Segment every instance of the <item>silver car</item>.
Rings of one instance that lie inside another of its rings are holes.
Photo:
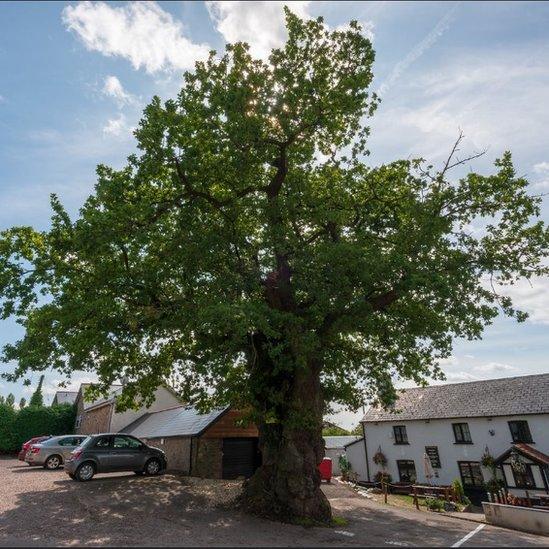
[[[25,461],[31,465],[42,465],[45,469],[54,470],[59,468],[69,457],[72,451],[82,443],[88,437],[81,435],[64,435],[50,438],[40,443],[31,445],[25,457]]]

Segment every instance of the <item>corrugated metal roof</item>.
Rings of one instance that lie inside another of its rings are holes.
[[[345,436],[324,436],[325,445],[326,449],[331,449],[342,448],[346,445],[351,443],[360,438],[360,437],[356,436],[349,435]]]
[[[394,408],[386,410],[380,407],[373,407],[368,410],[363,418],[364,422],[479,417],[538,414],[549,414],[549,374],[534,375],[469,382],[399,390],[399,396]]]
[[[196,408],[192,406],[180,406],[146,414],[122,430],[122,432],[128,433],[140,438],[157,438],[177,436],[194,436],[199,434],[219,417],[228,408],[217,408],[205,414],[200,414]]]

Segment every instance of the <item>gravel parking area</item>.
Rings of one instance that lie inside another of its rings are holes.
[[[203,546],[334,546],[351,545],[390,546],[452,546],[476,528],[478,524],[428,513],[385,507],[357,495],[346,486],[338,484],[327,485],[325,489],[334,509],[334,515],[344,517],[349,523],[345,526],[330,528],[306,528],[275,523],[246,515],[238,510],[233,503],[240,489],[240,482],[205,480],[167,474],[157,477],[142,477],[131,474],[99,475],[89,483],[74,482],[61,470],[51,472],[29,466],[14,459],[0,459],[0,545],[69,545],[161,546],[166,545]],[[464,542],[461,546],[548,546],[549,539],[487,526]]]

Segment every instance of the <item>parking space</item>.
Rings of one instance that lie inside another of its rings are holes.
[[[324,487],[336,515],[347,520],[346,526],[331,528],[306,528],[290,525],[282,525],[246,515],[237,510],[233,502],[240,489],[238,481],[217,481],[193,479],[168,474],[158,477],[139,477],[132,474],[99,475],[88,484],[71,481],[62,470],[50,472],[10,459],[0,459],[0,545],[100,545],[273,546],[354,546],[548,546],[549,539],[487,526],[467,538],[479,525],[471,522],[453,519],[435,514],[385,507],[358,496],[346,486],[334,484]]]

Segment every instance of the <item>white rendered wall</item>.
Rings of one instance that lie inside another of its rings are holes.
[[[359,440],[347,446],[345,452],[348,460],[351,465],[352,469],[358,476],[358,481],[363,481],[367,480],[367,473],[365,455],[364,439],[359,439]]]
[[[149,408],[143,406],[137,410],[129,410],[119,413],[114,412],[111,421],[110,432],[118,432],[146,413],[158,411],[182,404],[177,397],[170,391],[164,387],[160,386],[155,393],[155,400]]]
[[[386,468],[394,481],[399,481],[399,475],[396,460],[407,459],[414,459],[418,483],[427,483],[424,472],[423,459],[426,446],[437,446],[441,463],[441,469],[435,469],[439,476],[432,480],[438,484],[449,484],[455,479],[461,479],[457,461],[480,461],[487,445],[492,457],[497,457],[510,448],[513,442],[508,424],[508,420],[527,420],[533,440],[531,447],[549,455],[549,415],[541,415],[514,416],[487,418],[467,418],[436,420],[396,421],[387,421],[375,423],[366,423],[365,428],[371,480],[381,467],[373,463],[373,457],[380,446],[388,462]],[[468,423],[473,444],[455,444],[452,423],[464,423]],[[348,448],[347,455],[354,470],[363,470],[365,476],[364,449],[360,455],[361,444],[355,444]],[[406,425],[409,445],[394,445],[393,425]],[[486,481],[490,478],[489,471],[482,470]]]

